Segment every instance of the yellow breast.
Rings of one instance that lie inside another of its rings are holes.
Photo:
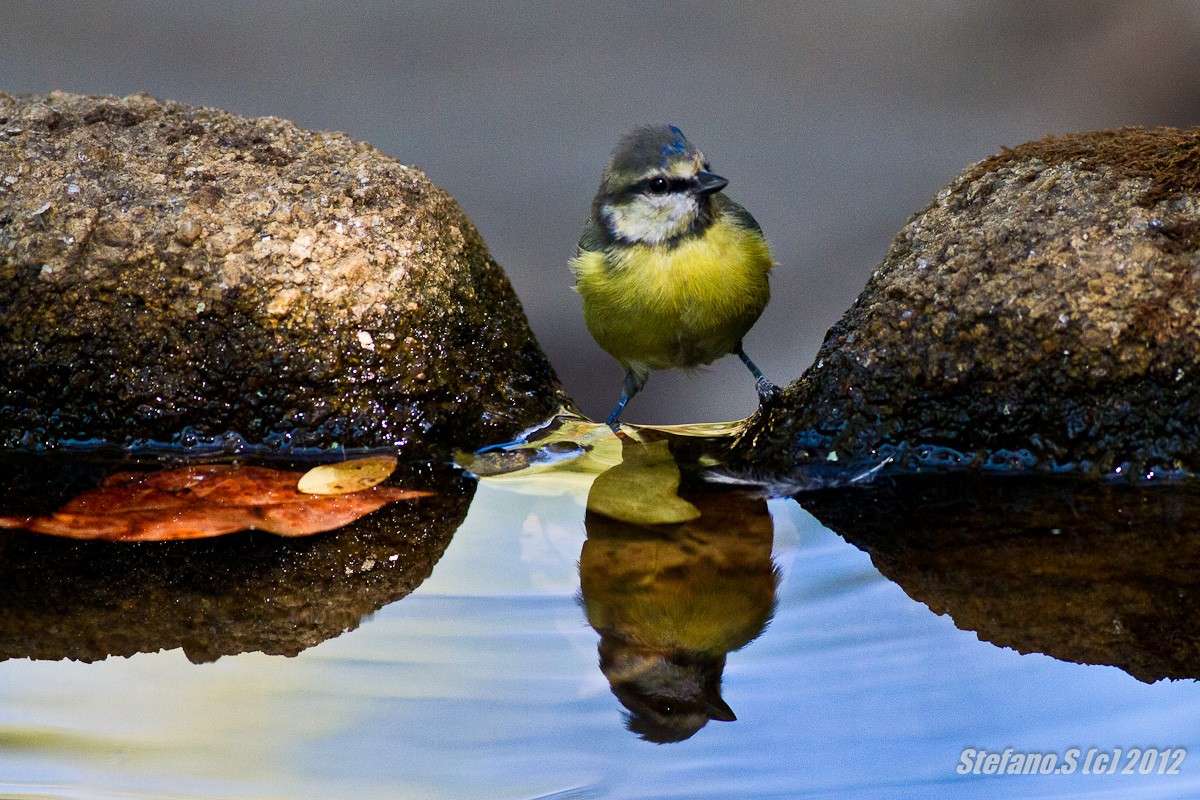
[[[582,251],[572,262],[588,328],[599,345],[628,367],[654,369],[697,366],[728,354],[759,317],[769,298],[767,274],[774,264],[766,240],[757,232],[722,217],[700,234],[673,246],[628,245],[601,251]]]

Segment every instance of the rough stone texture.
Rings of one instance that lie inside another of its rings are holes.
[[[145,543],[78,541],[10,531],[0,537],[0,660],[12,658],[94,660],[181,647],[194,663],[243,652],[292,655],[353,628],[367,615],[409,594],[428,576],[466,514],[475,486],[447,469],[403,469],[395,479],[404,487],[434,490],[436,496],[395,503],[334,532],[299,538],[285,538],[263,533],[241,533],[204,540]],[[77,458],[23,457],[0,460],[0,512],[41,513],[97,483],[111,470],[128,468],[83,462]]]
[[[813,367],[758,413],[734,448],[735,469],[768,474],[840,471],[847,476],[892,456],[888,469],[944,468],[1047,469],[1152,476],[1200,469],[1200,140],[1200,130],[1124,129],[1041,140],[1001,153],[966,170],[903,228],[855,304],[829,332]]]
[[[936,614],[949,614],[958,628],[976,632],[980,639],[1024,653],[1038,652],[1072,662],[1117,666],[1143,682],[1167,678],[1200,678],[1200,489],[1192,481],[1163,486],[1109,484],[1092,480],[1042,477],[998,479],[968,475],[903,477],[869,489],[810,492],[797,496],[804,509],[870,555],[875,567]]]
[[[249,119],[134,94],[122,99],[65,94],[17,98],[0,93],[0,447],[27,447],[97,437],[127,445],[149,440],[196,446],[228,432],[277,446],[475,444],[502,437],[552,411],[561,401],[553,372],[535,342],[510,284],[455,201],[419,172],[339,133],[310,132],[276,118]]]

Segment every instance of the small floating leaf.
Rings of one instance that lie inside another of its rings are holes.
[[[300,479],[297,485],[298,491],[305,494],[327,496],[348,494],[365,490],[378,485],[390,477],[397,467],[397,460],[396,456],[380,455],[321,465],[309,470]]]
[[[745,429],[746,420],[661,426],[622,425],[620,435],[615,435],[606,424],[595,423],[568,409],[563,409],[551,419],[527,431],[519,439],[470,452],[456,453],[456,463],[481,479],[505,482],[517,490],[538,493],[554,493],[555,489],[586,490],[594,477],[622,461],[622,442],[645,442],[671,439],[678,447],[679,453],[687,462],[709,467],[719,464],[718,455],[726,451],[729,439]]]
[[[723,422],[693,423],[666,425],[637,426],[644,430],[656,431],[674,436],[683,436],[718,440],[725,439],[738,435],[746,429],[748,418]]]
[[[535,494],[554,494],[566,491],[586,492],[594,476],[608,469],[621,460],[621,440],[605,425],[562,414],[545,428],[536,432],[525,441],[472,453],[459,453],[456,460],[461,467],[490,482],[503,483],[517,491],[528,491]]]

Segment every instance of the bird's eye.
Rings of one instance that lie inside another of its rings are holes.
[[[649,180],[647,185],[649,192],[656,194],[663,194],[669,191],[670,183],[665,177],[658,176]]]

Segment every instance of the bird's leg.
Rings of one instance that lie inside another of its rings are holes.
[[[740,341],[734,348],[734,352],[751,372],[755,379],[755,385],[760,403],[771,399],[779,393],[778,387],[764,376],[761,371],[745,352]]]
[[[606,420],[607,425],[616,433],[620,428],[620,417],[625,407],[633,396],[637,394],[643,387],[647,378],[646,374],[640,375],[631,370],[627,370],[624,380],[623,387],[618,401]]]

